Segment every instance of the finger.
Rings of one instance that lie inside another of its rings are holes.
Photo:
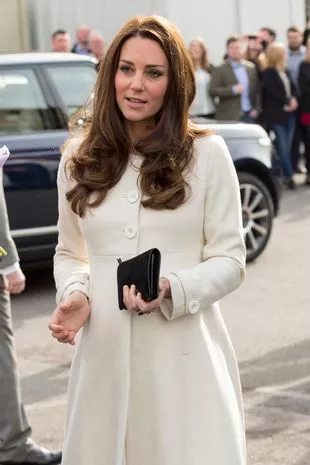
[[[48,326],[49,329],[53,332],[59,332],[64,331],[64,327],[61,325],[56,324],[54,323],[50,323]]]
[[[136,301],[139,312],[141,312],[143,314],[148,314],[148,315],[157,310],[157,306],[155,305],[154,304],[155,301],[147,302],[144,301],[142,297],[141,293],[138,293]]]
[[[18,284],[14,287],[15,293],[21,293],[24,289],[24,285],[21,283],[22,284]]]
[[[49,321],[48,325],[61,325],[59,314],[54,312],[51,317]]]
[[[70,331],[69,340],[68,338],[68,343],[72,345],[75,345],[75,337],[76,333],[74,331]]]
[[[138,309],[137,302],[137,290],[135,285],[131,285],[129,295],[129,303],[131,311],[135,311]]]
[[[11,281],[9,281],[8,286],[8,288],[9,292],[13,293],[15,288],[16,283]]]
[[[136,287],[135,285],[131,285],[130,288],[129,293],[129,297],[131,304],[133,304],[134,307],[136,303],[136,298],[137,292]]]
[[[128,298],[129,293],[129,289],[127,285],[126,285],[124,286],[123,287],[123,301],[127,309],[128,309],[129,305],[129,296]]]
[[[70,343],[69,340],[69,336],[67,336],[65,337],[56,339],[59,341],[57,342],[63,343],[65,344]]]
[[[141,293],[138,293],[137,296],[136,300],[139,310],[147,314],[157,311],[157,310],[161,303],[164,297],[165,293],[165,289],[161,289],[159,293],[157,298],[150,302],[145,302],[142,298],[142,297]]]
[[[75,345],[75,331],[68,331],[66,335],[58,339],[58,341],[62,343],[66,343],[71,345]]]
[[[142,298],[142,296],[140,292],[139,292],[136,297],[136,304],[139,310],[143,312],[146,310],[146,303]]]
[[[69,332],[67,331],[63,331],[61,332],[53,332],[51,333],[52,337],[56,339],[61,342],[65,339],[68,338],[69,334]]]

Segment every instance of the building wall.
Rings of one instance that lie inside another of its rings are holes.
[[[43,50],[50,50],[50,37],[53,31],[59,28],[66,28],[73,37],[77,25],[87,23],[94,29],[102,33],[108,43],[116,32],[127,19],[137,14],[159,14],[167,17],[177,24],[187,42],[197,36],[201,36],[205,39],[210,51],[211,60],[216,64],[220,61],[224,52],[224,43],[227,36],[234,33],[243,34],[256,32],[262,26],[270,26],[278,32],[280,40],[284,41],[286,28],[292,24],[296,24],[303,28],[305,24],[305,13],[306,9],[305,0],[251,0],[185,0],[113,0],[28,0],[30,19],[33,28],[31,39],[33,48]]]
[[[24,0],[0,0],[0,16],[1,20],[0,37],[0,52],[8,52],[25,51],[29,49],[28,32],[28,25],[26,4]]]

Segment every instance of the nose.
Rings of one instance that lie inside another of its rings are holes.
[[[142,73],[138,73],[138,71],[132,78],[131,85],[131,89],[135,91],[143,91],[144,89],[144,78]]]

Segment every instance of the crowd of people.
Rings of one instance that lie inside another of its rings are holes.
[[[215,67],[209,62],[207,46],[200,37],[190,43],[189,49],[195,69],[196,87],[196,95],[190,110],[192,116],[213,117],[221,121],[225,120],[261,123],[272,136],[278,155],[281,160],[285,184],[291,189],[295,189],[294,173],[306,173],[305,183],[310,186],[310,20],[304,32],[298,26],[292,26],[287,29],[287,44],[278,42],[276,32],[268,27],[263,27],[255,34],[241,37],[233,35],[227,39],[223,63]],[[304,164],[301,159],[301,141],[304,145]]]
[[[51,48],[52,52],[64,53],[68,53],[70,52],[79,54],[92,56],[99,60],[101,59],[104,54],[104,47],[105,45],[103,36],[98,32],[94,31],[87,25],[82,25],[77,28],[76,33],[76,41],[72,46],[72,41],[69,33],[64,29],[59,29],[55,31],[52,35],[51,42]]]
[[[291,189],[295,189],[294,173],[306,173],[305,183],[310,186],[310,19],[304,31],[294,25],[287,29],[287,45],[277,41],[277,32],[268,27],[261,28],[257,33],[240,37],[235,35],[229,37],[226,42],[226,49],[222,64],[215,66],[209,60],[207,47],[201,36],[189,42],[189,50],[195,70],[196,94],[190,110],[191,116],[200,117],[215,118],[220,121],[232,121],[255,122],[263,125],[273,138],[278,155],[281,160],[285,184]],[[99,60],[105,55],[103,36],[86,25],[80,25],[76,32],[76,42],[72,45],[69,33],[62,28],[52,34],[52,52],[69,52],[93,56]],[[301,141],[304,145],[304,160],[301,160]]]
[[[306,173],[305,183],[310,186],[310,19],[304,31],[295,25],[287,29],[287,44],[278,42],[276,31],[268,27],[262,27],[257,33],[240,37],[235,35],[229,37],[226,42],[226,48],[222,64],[215,66],[209,60],[207,47],[201,36],[191,41],[189,49],[195,70],[196,94],[190,110],[191,116],[200,117],[215,118],[220,121],[227,120],[232,121],[255,122],[262,124],[273,137],[277,152],[282,164],[284,183],[291,189],[295,189],[294,173]],[[105,55],[103,36],[86,25],[82,25],[77,28],[75,42],[72,46],[69,33],[62,28],[52,34],[52,52],[69,52],[93,56],[99,60]],[[304,145],[304,160],[301,160],[301,141]]]

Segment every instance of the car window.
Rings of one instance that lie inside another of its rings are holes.
[[[64,66],[47,66],[46,68],[64,103],[70,116],[83,106],[84,104],[91,95],[97,77],[97,73],[93,66],[79,65],[68,65]]]
[[[0,134],[31,133],[51,128],[48,116],[48,108],[35,74],[33,70],[21,68],[10,69],[0,69]]]

